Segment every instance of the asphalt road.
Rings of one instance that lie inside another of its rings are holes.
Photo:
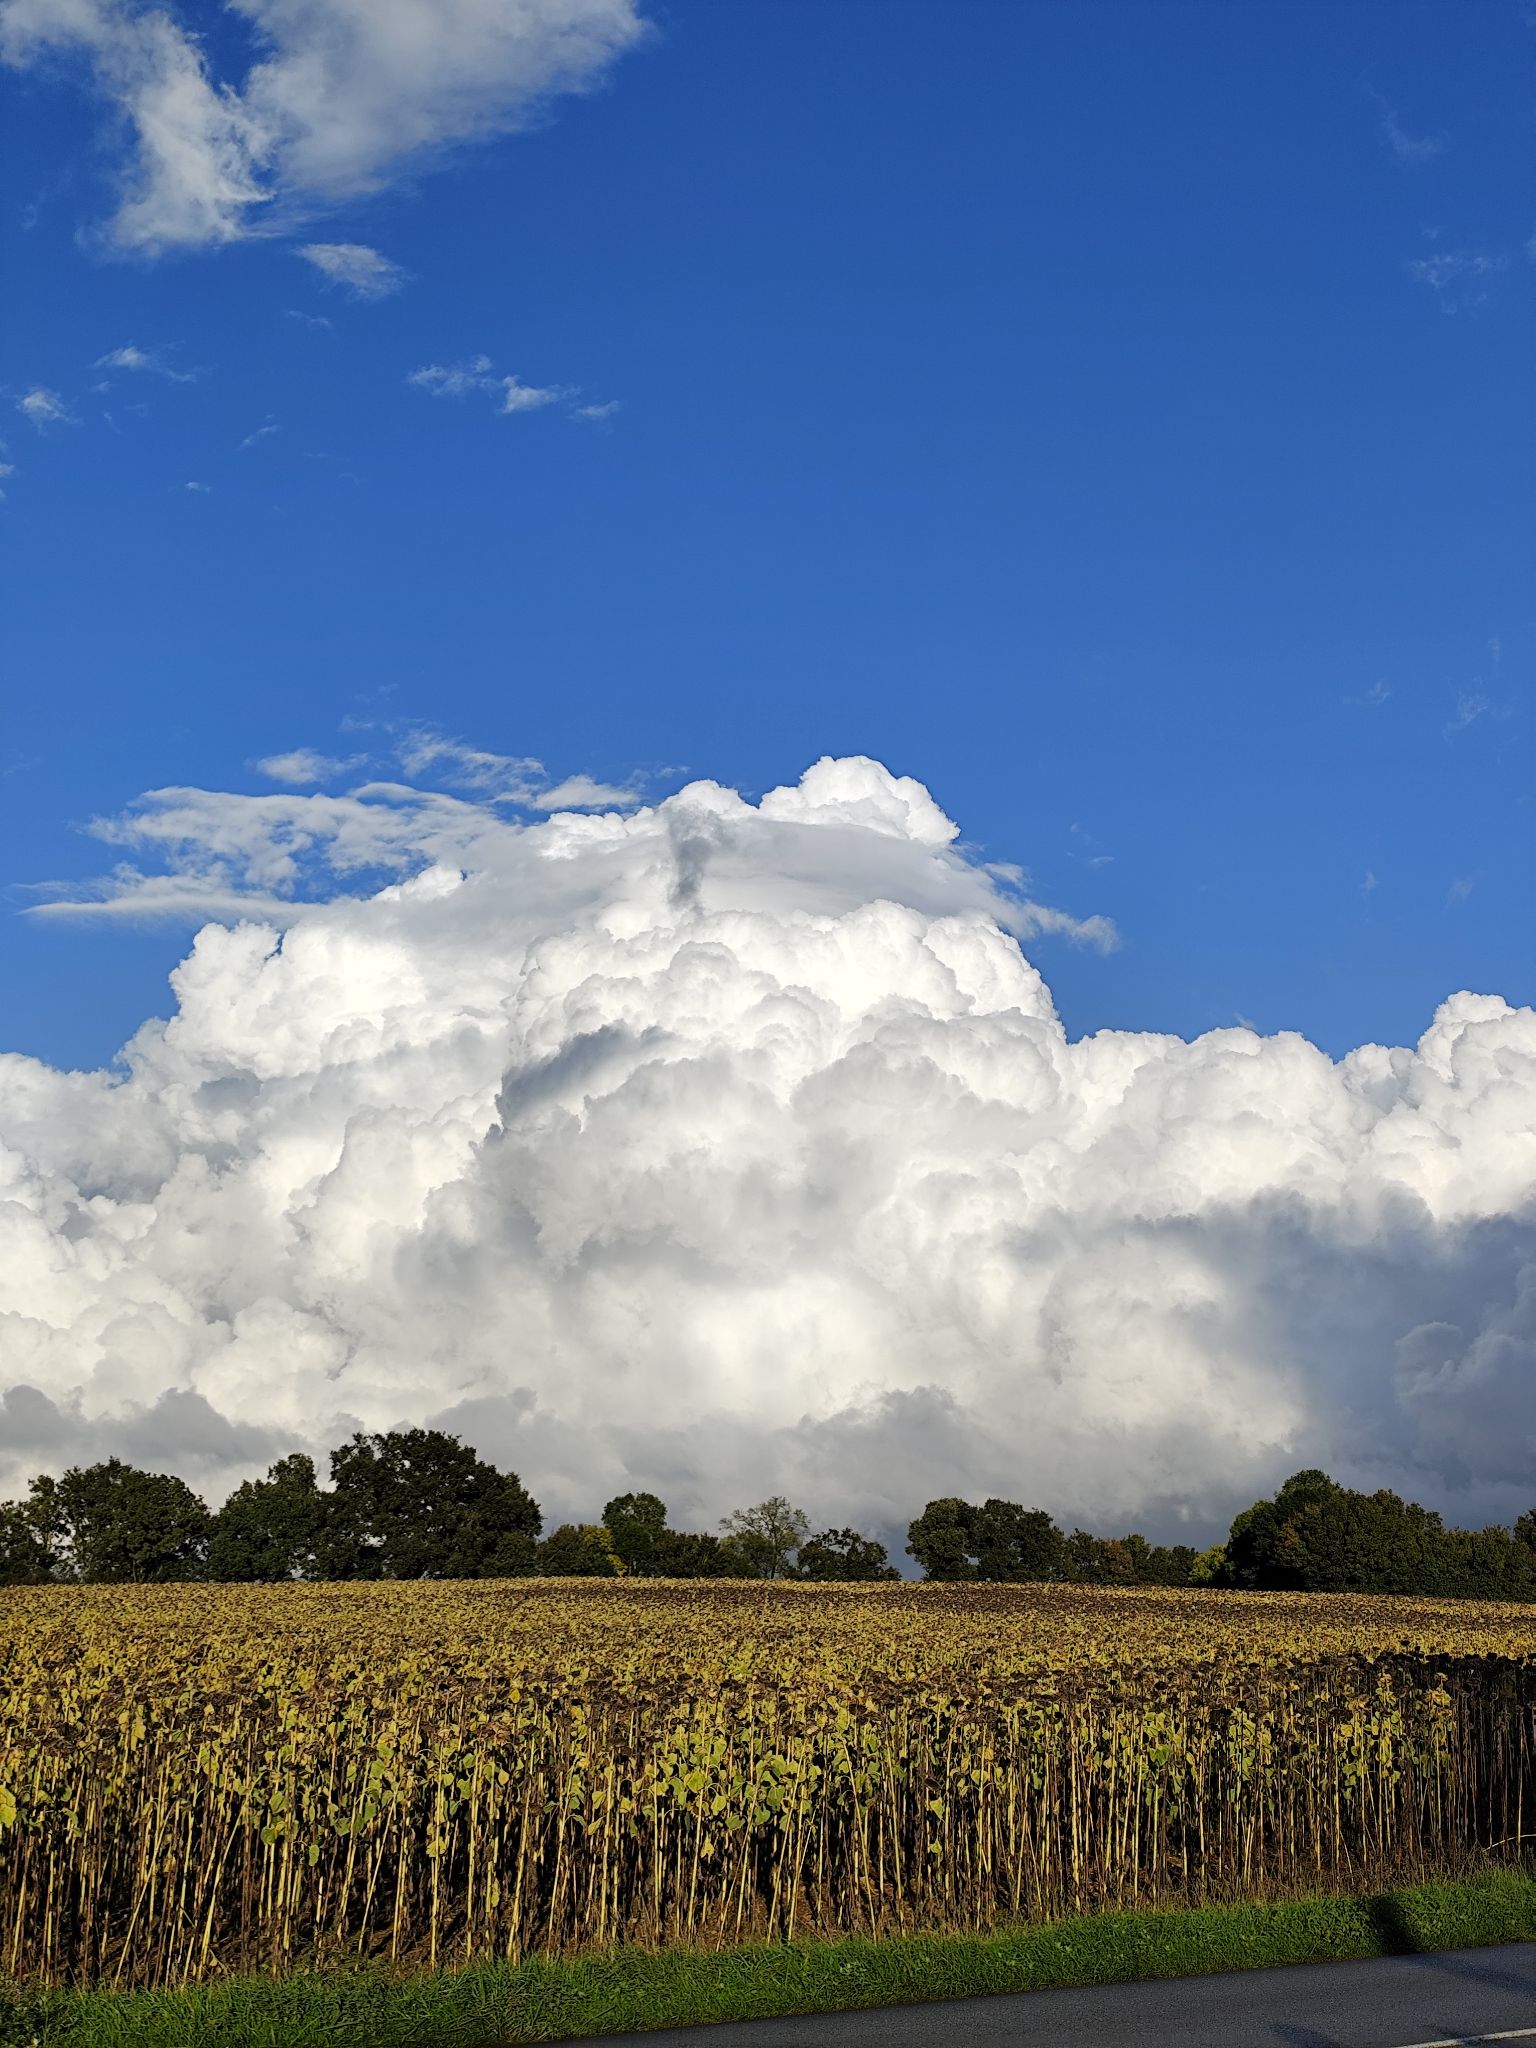
[[[1265,1970],[1171,1981],[1012,1995],[866,2011],[663,2031],[622,2037],[653,2048],[1023,2048],[1023,2043],[1052,2048],[1302,2048],[1451,2048],[1451,2044],[1527,2041],[1536,2048],[1536,1942],[1441,1954]]]

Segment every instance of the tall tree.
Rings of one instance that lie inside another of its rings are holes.
[[[974,1579],[977,1575],[975,1558],[977,1509],[958,1497],[944,1497],[928,1502],[922,1513],[909,1526],[907,1548],[929,1580],[954,1582]]]
[[[656,1495],[646,1492],[631,1492],[616,1497],[605,1504],[602,1522],[610,1534],[613,1548],[629,1575],[657,1575],[660,1568],[658,1561],[659,1545],[666,1529],[666,1506]]]
[[[207,1558],[207,1576],[215,1581],[273,1582],[315,1577],[324,1540],[328,1501],[317,1485],[313,1459],[297,1452],[272,1464],[264,1480],[247,1481],[234,1490],[213,1519]]]
[[[806,1580],[821,1582],[864,1582],[897,1580],[901,1574],[889,1562],[885,1545],[848,1527],[824,1531],[799,1545],[797,1557],[797,1575]]]
[[[1011,1582],[1059,1581],[1067,1576],[1065,1538],[1046,1511],[1026,1509],[1012,1502],[989,1498],[980,1511],[976,1526],[977,1576],[984,1580]]]
[[[70,1467],[59,1480],[34,1480],[31,1500],[46,1542],[59,1558],[61,1572],[88,1583],[132,1583],[185,1581],[202,1577],[211,1518],[204,1504],[181,1479],[169,1474],[145,1471],[113,1458],[85,1468]]]
[[[54,1575],[57,1560],[50,1548],[47,1533],[33,1502],[2,1502],[0,1506],[0,1585],[27,1585],[47,1583]]]
[[[720,1523],[726,1533],[721,1549],[750,1576],[777,1580],[791,1575],[797,1549],[809,1534],[809,1518],[779,1495],[748,1508],[735,1510]]]
[[[501,1473],[453,1435],[426,1428],[371,1434],[360,1432],[330,1455],[333,1488],[319,1562],[324,1577],[390,1579],[463,1578],[513,1575],[531,1570],[536,1539],[542,1525],[540,1510],[514,1473]]]
[[[1071,1567],[1066,1539],[1048,1514],[993,1497],[977,1508],[953,1496],[929,1502],[921,1515],[910,1525],[908,1548],[930,1579],[1011,1582],[1059,1581],[1068,1577]]]

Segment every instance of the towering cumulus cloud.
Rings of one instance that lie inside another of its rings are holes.
[[[1301,1037],[1222,1029],[1196,1041],[1111,1031],[1070,1042],[1019,939],[1109,936],[1025,901],[964,854],[928,791],[865,760],[825,761],[755,805],[707,781],[640,811],[515,823],[488,805],[381,784],[341,797],[159,792],[111,834],[174,853],[169,893],[222,905],[174,974],[175,1016],[143,1027],[113,1073],[64,1073],[18,1056],[1,1073],[0,1483],[108,1449],[180,1470],[214,1494],[281,1451],[407,1420],[444,1423],[521,1472],[553,1514],[590,1513],[621,1487],[654,1486],[685,1519],[782,1489],[818,1515],[891,1530],[935,1494],[997,1492],[1091,1522],[1202,1534],[1290,1469],[1318,1461],[1357,1485],[1392,1484],[1473,1521],[1528,1507],[1536,1464],[1536,1015],[1487,995],[1450,995],[1414,1051],[1364,1046],[1336,1064]],[[361,896],[342,881],[385,863],[406,878]]]

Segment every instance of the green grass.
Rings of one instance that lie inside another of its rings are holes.
[[[0,1992],[0,2048],[273,2048],[496,2048],[661,2027],[1474,1946],[1536,1938],[1536,1870],[1504,1870],[1387,1893],[1159,1912],[1110,1914],[988,1936],[940,1935],[762,1945],[714,1953],[629,1950],[603,1957],[473,1967],[433,1976],[392,1976],[376,1971],[244,1980],[172,1993]]]

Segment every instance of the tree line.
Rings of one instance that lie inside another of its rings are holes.
[[[806,1513],[777,1496],[727,1515],[716,1532],[673,1529],[661,1498],[648,1492],[621,1493],[592,1524],[563,1524],[544,1535],[542,1511],[515,1473],[502,1472],[455,1436],[435,1429],[356,1434],[329,1454],[329,1486],[321,1487],[312,1458],[296,1452],[237,1488],[214,1513],[182,1479],[112,1459],[33,1479],[23,1500],[0,1503],[0,1584],[495,1578],[538,1575],[872,1582],[899,1578],[882,1542],[847,1526],[813,1533]],[[1317,1471],[1305,1471],[1237,1517],[1226,1542],[1204,1550],[1150,1544],[1139,1532],[1106,1539],[1079,1528],[1066,1534],[1046,1512],[995,1498],[976,1505],[951,1496],[929,1502],[909,1527],[907,1553],[933,1581],[1412,1593],[1536,1601],[1536,1508],[1507,1529],[1461,1530],[1391,1492],[1355,1493]]]

